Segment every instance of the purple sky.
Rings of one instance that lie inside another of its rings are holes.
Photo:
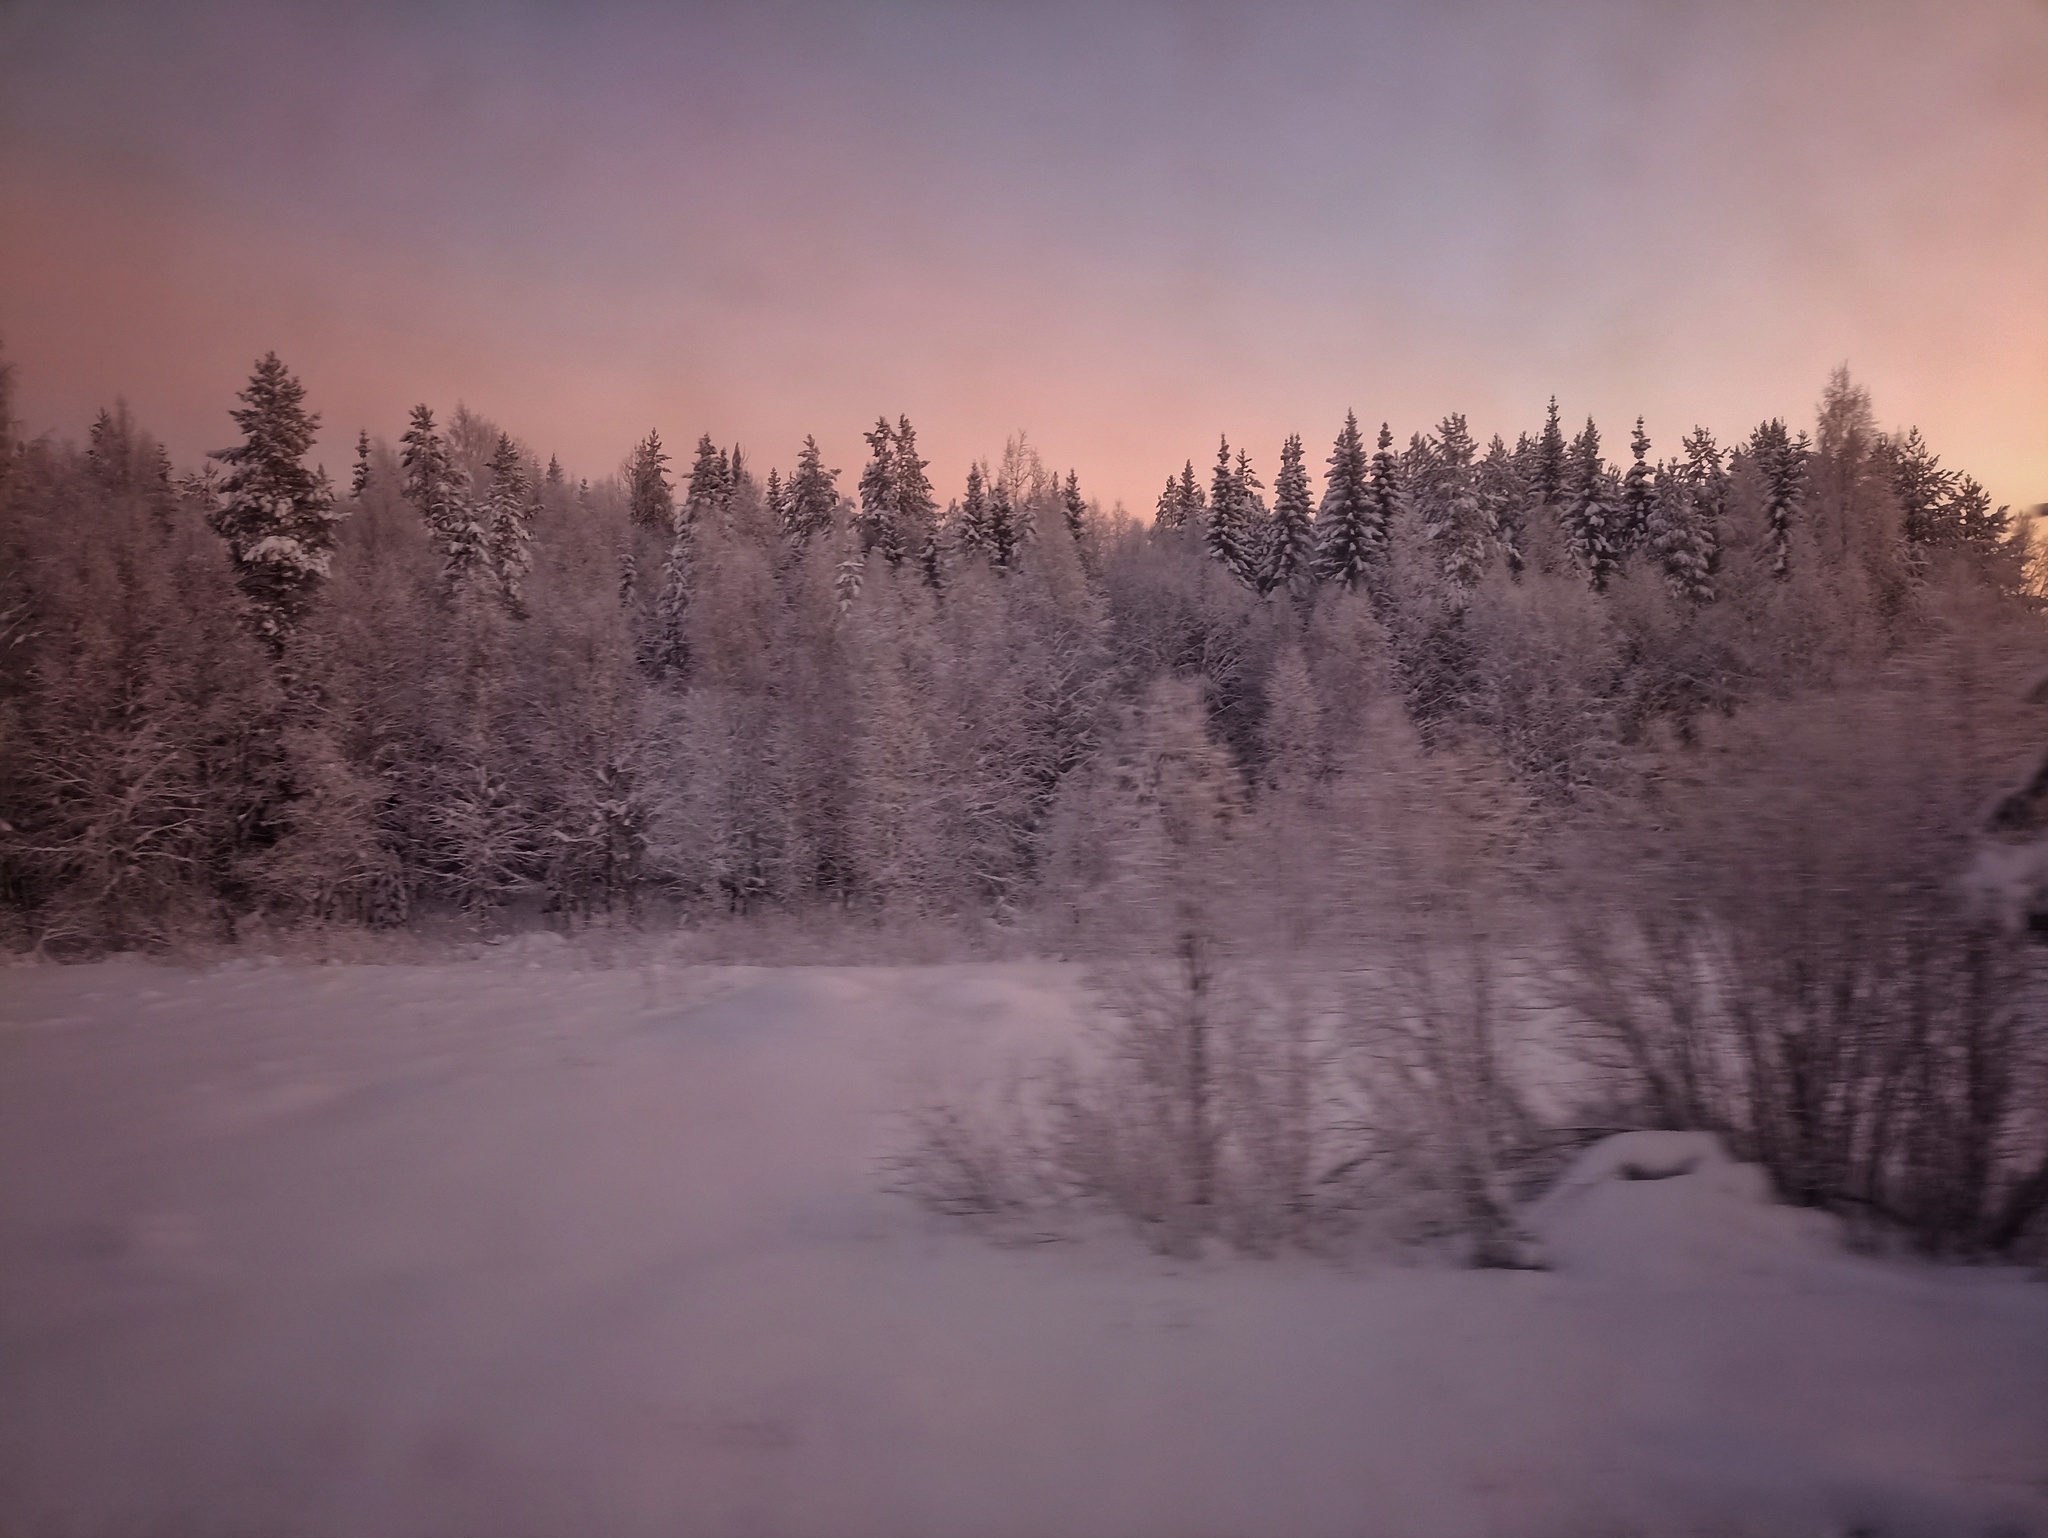
[[[584,476],[606,474],[651,425],[682,454],[701,431],[785,469],[806,432],[853,478],[875,414],[910,414],[943,493],[1019,428],[1090,493],[1148,513],[1164,475],[1229,433],[1270,480],[1282,436],[1301,431],[1318,465],[1347,407],[1404,435],[1462,409],[1479,435],[1535,428],[1552,391],[1571,423],[1595,414],[1613,453],[1640,412],[1661,454],[1697,421],[1727,438],[1774,414],[1805,423],[1830,368],[1846,360],[1888,425],[1918,422],[1938,452],[2016,505],[2048,500],[2048,5],[2039,0],[1340,5],[954,3],[731,5],[14,3],[0,3],[0,325],[29,429],[81,436],[94,410],[121,395],[182,461],[233,440],[226,414],[255,357],[273,347],[306,382],[337,472],[358,427],[395,439],[413,402],[470,405]]]

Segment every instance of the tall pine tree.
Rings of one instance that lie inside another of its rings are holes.
[[[1326,485],[1317,520],[1317,572],[1323,579],[1341,583],[1348,589],[1356,589],[1381,560],[1385,551],[1387,528],[1377,518],[1369,481],[1370,469],[1355,412],[1349,412],[1327,461]]]
[[[229,413],[244,434],[243,444],[210,455],[229,467],[219,486],[221,499],[207,515],[208,526],[228,544],[237,582],[257,633],[278,650],[302,620],[329,571],[340,513],[325,475],[303,465],[318,428],[319,417],[304,408],[304,388],[272,352],[259,361],[247,387],[238,394],[244,406]]]
[[[1604,591],[1619,564],[1617,541],[1620,510],[1610,492],[1608,472],[1600,452],[1600,440],[1597,428],[1590,416],[1584,429],[1573,442],[1568,458],[1564,504],[1559,515],[1565,546],[1574,563],[1585,572],[1596,591]]]
[[[1261,587],[1263,591],[1279,590],[1300,592],[1314,580],[1316,555],[1315,517],[1311,501],[1308,473],[1303,462],[1303,446],[1299,435],[1289,435],[1283,446],[1275,486],[1275,499],[1267,559]]]

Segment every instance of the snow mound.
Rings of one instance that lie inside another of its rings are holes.
[[[1776,1204],[1762,1168],[1736,1162],[1713,1133],[1643,1131],[1613,1135],[1582,1154],[1525,1216],[1525,1224],[1553,1269],[1598,1278],[1684,1283],[1717,1282],[1740,1276],[1774,1276],[1837,1265],[1842,1258],[1835,1221],[1826,1215]]]

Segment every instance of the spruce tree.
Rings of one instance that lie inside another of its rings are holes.
[[[1268,554],[1260,590],[1280,589],[1298,593],[1314,580],[1317,549],[1314,509],[1311,502],[1308,473],[1303,462],[1303,446],[1299,435],[1290,435],[1284,443],[1275,484],[1275,499]]]
[[[1500,434],[1495,434],[1475,470],[1475,484],[1484,523],[1490,528],[1494,545],[1499,549],[1510,578],[1519,579],[1525,567],[1526,510],[1530,491],[1520,468],[1528,456],[1520,450],[1509,452]]]
[[[1381,553],[1390,548],[1397,522],[1407,505],[1408,491],[1401,470],[1400,457],[1393,448],[1390,427],[1383,422],[1368,469],[1366,520],[1373,548]]]
[[[1234,574],[1247,586],[1261,591],[1270,554],[1271,525],[1261,492],[1263,484],[1256,476],[1247,451],[1241,450],[1236,455],[1232,478],[1236,497],[1238,538],[1241,553],[1233,568]]]
[[[766,511],[771,522],[777,529],[786,530],[788,525],[787,499],[777,470],[771,466],[768,476],[764,496]]]
[[[1781,580],[1790,574],[1791,530],[1804,495],[1810,450],[1803,432],[1795,441],[1782,420],[1773,418],[1753,431],[1747,454],[1761,480],[1764,494],[1765,546],[1770,572]]]
[[[408,430],[403,439],[404,494],[421,516],[434,549],[441,556],[443,594],[452,595],[466,591],[471,581],[489,568],[489,543],[482,516],[471,503],[469,483],[436,428],[429,408],[423,404],[414,408]]]
[[[1240,489],[1226,436],[1221,442],[1210,488],[1208,516],[1205,532],[1205,545],[1211,556],[1233,573],[1241,574],[1245,570],[1247,553]]]
[[[1589,416],[1585,429],[1574,441],[1567,461],[1565,500],[1559,516],[1565,545],[1570,557],[1588,577],[1596,591],[1604,591],[1618,564],[1617,533],[1620,511],[1610,493],[1608,472],[1600,453],[1600,441],[1597,427]]]
[[[1199,526],[1206,512],[1206,502],[1191,459],[1186,461],[1180,478],[1179,491],[1181,513],[1180,526]]]
[[[799,453],[796,469],[786,487],[784,529],[792,544],[800,547],[830,530],[838,503],[836,480],[839,471],[824,469],[821,453],[813,438],[807,436]]]
[[[1069,535],[1078,544],[1082,537],[1086,507],[1079,490],[1077,473],[1070,468],[1061,491],[1061,506]]]
[[[1317,572],[1324,580],[1339,582],[1352,591],[1365,582],[1384,557],[1389,527],[1375,501],[1372,477],[1377,460],[1368,460],[1355,413],[1350,412],[1327,460],[1326,486],[1317,520]],[[1380,444],[1385,449],[1392,441],[1384,425]],[[1391,455],[1386,468],[1392,474]]]
[[[675,520],[675,507],[672,487],[665,470],[669,461],[656,431],[652,430],[635,448],[629,460],[627,479],[630,517],[637,526],[667,533],[672,533]]]
[[[1651,445],[1646,433],[1643,418],[1638,416],[1631,439],[1632,462],[1623,480],[1620,524],[1616,541],[1617,558],[1624,558],[1642,544],[1647,535],[1653,492],[1653,471],[1646,457]]]
[[[1021,546],[1025,541],[1025,528],[1008,482],[998,477],[987,502],[985,551],[992,565],[999,570],[1009,570],[1016,564]]]
[[[489,562],[503,603],[515,614],[523,614],[523,583],[531,568],[532,514],[532,491],[519,452],[508,436],[501,433],[489,466],[491,481],[487,504]]]
[[[356,450],[356,460],[351,477],[350,498],[359,500],[368,486],[371,474],[370,452],[371,448],[369,436],[366,430],[360,430]]]
[[[895,436],[895,496],[892,510],[896,545],[908,556],[916,556],[920,561],[927,544],[936,549],[937,502],[926,471],[929,463],[918,456],[915,431],[906,415],[899,415]]]
[[[1904,438],[1888,445],[1891,468],[1891,487],[1902,514],[1904,539],[1913,547],[1951,543],[1960,532],[1946,516],[1956,487],[1956,475],[1940,467],[1939,458],[1930,451],[1916,426]]]
[[[1170,474],[1166,480],[1164,489],[1156,502],[1154,526],[1159,529],[1177,529],[1184,526],[1185,516],[1176,476]]]
[[[892,565],[900,562],[904,553],[896,540],[895,508],[897,497],[896,450],[895,433],[886,416],[880,416],[874,428],[863,435],[872,455],[858,482],[859,509],[855,517],[855,530],[862,556],[878,549]]]
[[[2008,506],[2001,506],[1993,511],[1988,493],[1973,476],[1964,474],[1957,477],[1943,508],[1943,522],[1955,542],[1963,547],[1987,553],[1998,549],[2006,542],[2010,529],[2011,514]]]
[[[990,504],[982,465],[976,461],[969,467],[964,498],[960,505],[956,524],[958,543],[964,549],[988,558],[992,551],[992,538]]]
[[[247,387],[238,394],[244,406],[229,413],[245,436],[243,444],[209,455],[229,467],[219,486],[221,500],[207,515],[208,526],[228,544],[238,586],[248,602],[254,629],[275,649],[280,649],[304,616],[328,573],[341,513],[324,474],[306,468],[303,461],[317,433],[319,418],[304,408],[304,388],[272,352],[259,361]]]
[[[1726,512],[1729,490],[1729,472],[1724,466],[1722,453],[1706,428],[1697,426],[1681,441],[1686,455],[1682,465],[1673,465],[1674,472],[1682,474],[1689,487],[1695,536],[1704,555],[1707,574],[1711,577],[1720,570],[1723,520]]]
[[[1473,461],[1475,451],[1464,415],[1453,412],[1441,422],[1428,458],[1432,470],[1420,498],[1424,530],[1440,573],[1456,592],[1469,591],[1483,575],[1490,532],[1476,483]]]
[[[1716,596],[1712,573],[1714,541],[1707,501],[1709,494],[1685,466],[1658,465],[1651,478],[1651,499],[1645,522],[1644,545],[1672,593],[1697,605],[1711,603]]]
[[[700,436],[686,487],[681,521],[693,525],[720,522],[730,505],[734,486],[730,460],[724,451],[714,447],[710,434]]]
[[[1533,491],[1539,506],[1555,510],[1565,496],[1567,466],[1567,443],[1561,429],[1559,409],[1554,395],[1550,398],[1544,426],[1534,445]]]

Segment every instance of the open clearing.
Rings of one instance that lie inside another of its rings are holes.
[[[1000,1251],[882,1191],[876,1165],[903,1136],[894,1116],[922,1082],[1058,1045],[1090,1005],[1076,970],[1049,965],[839,968],[584,967],[532,943],[442,965],[169,967],[132,962],[0,972],[0,1532],[32,1538],[150,1535],[787,1535],[791,1538],[1178,1538],[1447,1535],[2048,1533],[2048,1286],[2014,1271],[1952,1271],[1844,1256],[1811,1224],[1688,1177],[1605,1186],[1558,1232],[1552,1272],[1471,1274],[1427,1264],[1157,1260],[1118,1238]]]

